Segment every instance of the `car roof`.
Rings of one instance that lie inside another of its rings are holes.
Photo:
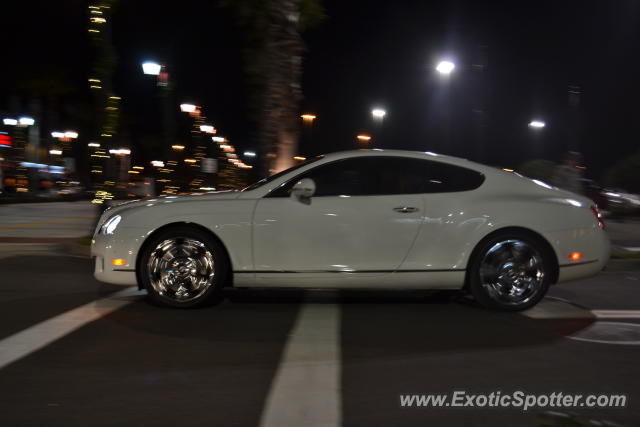
[[[336,160],[346,158],[372,156],[386,156],[405,157],[436,161],[445,163],[469,168],[484,173],[497,171],[496,168],[471,161],[467,159],[440,154],[429,151],[424,152],[419,151],[384,149],[361,149],[357,150],[351,150],[328,153],[323,156],[323,160],[328,161]]]

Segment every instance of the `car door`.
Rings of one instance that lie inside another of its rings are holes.
[[[254,264],[258,276],[278,272],[285,274],[298,273],[317,275],[339,272],[359,273],[366,275],[379,275],[391,272],[398,268],[413,244],[422,223],[423,196],[406,177],[402,158],[369,156],[345,159],[323,164],[301,174],[257,202],[254,215],[253,228]],[[290,196],[289,189],[302,178],[312,178],[316,186],[316,192],[307,203]]]

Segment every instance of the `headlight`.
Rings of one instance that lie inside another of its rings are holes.
[[[113,234],[113,233],[117,227],[121,220],[121,216],[119,215],[115,215],[105,222],[102,226],[100,230],[101,235],[102,234]]]

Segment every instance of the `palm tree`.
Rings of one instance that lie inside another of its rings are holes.
[[[258,122],[258,141],[261,153],[263,172],[271,174],[290,167],[296,154],[299,136],[299,110],[302,97],[301,79],[302,73],[302,55],[305,49],[301,35],[302,31],[319,23],[326,17],[320,0],[220,0],[221,5],[232,9],[245,31],[246,37],[245,63],[249,82],[257,99],[256,104],[259,110],[253,115]]]

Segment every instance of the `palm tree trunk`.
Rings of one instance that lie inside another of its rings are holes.
[[[300,102],[302,98],[301,85],[302,57],[304,45],[298,30],[299,10],[299,0],[270,0],[268,8],[268,25],[266,35],[264,55],[265,82],[263,98],[262,118],[260,128],[260,141],[264,151],[263,160],[264,173],[272,174],[290,167],[297,152],[299,133],[298,115]]]

